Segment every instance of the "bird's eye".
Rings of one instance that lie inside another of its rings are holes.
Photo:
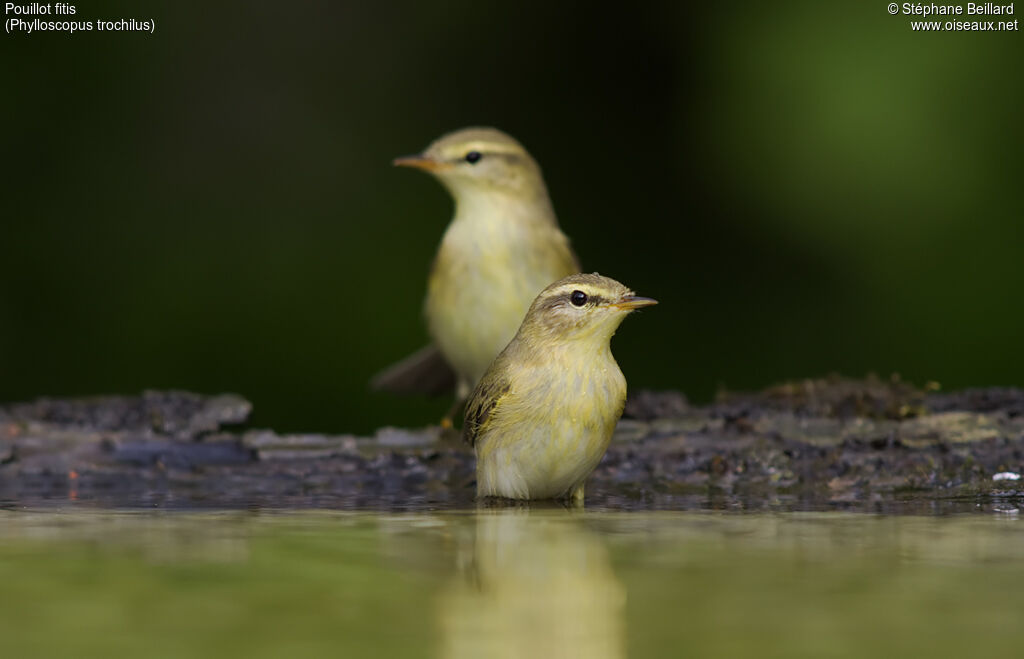
[[[588,300],[588,296],[582,291],[576,290],[571,293],[570,298],[571,303],[575,306],[580,307],[584,306]]]
[[[465,156],[465,161],[471,164],[474,164],[481,160],[482,156],[480,152],[475,150],[468,152]]]

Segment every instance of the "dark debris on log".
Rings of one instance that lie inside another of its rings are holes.
[[[721,394],[713,404],[693,407],[679,392],[641,392],[630,399],[612,445],[587,485],[587,504],[615,508],[760,508],[944,511],[1014,503],[1024,496],[1024,482],[1014,478],[1024,472],[1024,389],[996,388],[944,393],[894,380],[832,378],[789,383],[757,393]],[[71,500],[126,507],[256,506],[261,507],[427,508],[473,506],[473,451],[435,427],[416,430],[384,428],[371,437],[311,434],[280,434],[267,430],[237,428],[251,413],[251,404],[237,395],[204,396],[185,392],[146,392],[141,395],[66,400],[46,399],[0,407],[0,504],[12,506]]]

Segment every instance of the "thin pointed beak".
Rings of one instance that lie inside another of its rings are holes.
[[[395,166],[416,168],[431,172],[442,171],[450,168],[451,165],[423,155],[412,155],[410,156],[405,156],[394,159],[392,164]]]
[[[658,304],[657,300],[648,297],[630,296],[625,296],[617,302],[611,305],[619,309],[631,311],[637,309]]]

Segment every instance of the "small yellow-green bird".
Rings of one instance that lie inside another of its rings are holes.
[[[378,389],[435,393],[450,387],[451,370],[456,376],[456,406],[465,399],[499,352],[510,342],[534,297],[550,283],[579,270],[578,262],[558,224],[538,164],[516,140],[494,128],[468,128],[445,135],[431,144],[422,154],[395,159],[395,165],[424,169],[438,179],[454,198],[456,210],[440,244],[428,278],[425,313],[433,344],[374,377],[372,384]]]
[[[610,351],[610,340],[625,316],[636,309],[658,303],[653,299],[637,296],[620,282],[595,274],[577,274],[562,279],[544,289],[534,301],[514,338],[492,364],[471,395],[466,409],[463,438],[475,448],[477,459],[477,496],[528,499],[566,498],[582,503],[585,481],[605,453],[626,400],[626,381]]]

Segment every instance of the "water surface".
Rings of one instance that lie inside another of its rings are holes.
[[[631,513],[516,508],[442,513],[239,512],[165,513],[23,510],[0,512],[0,656],[280,657],[305,655],[423,657],[922,656],[1017,656],[1024,640],[1024,527],[1012,511],[970,516],[922,517],[832,513]]]

